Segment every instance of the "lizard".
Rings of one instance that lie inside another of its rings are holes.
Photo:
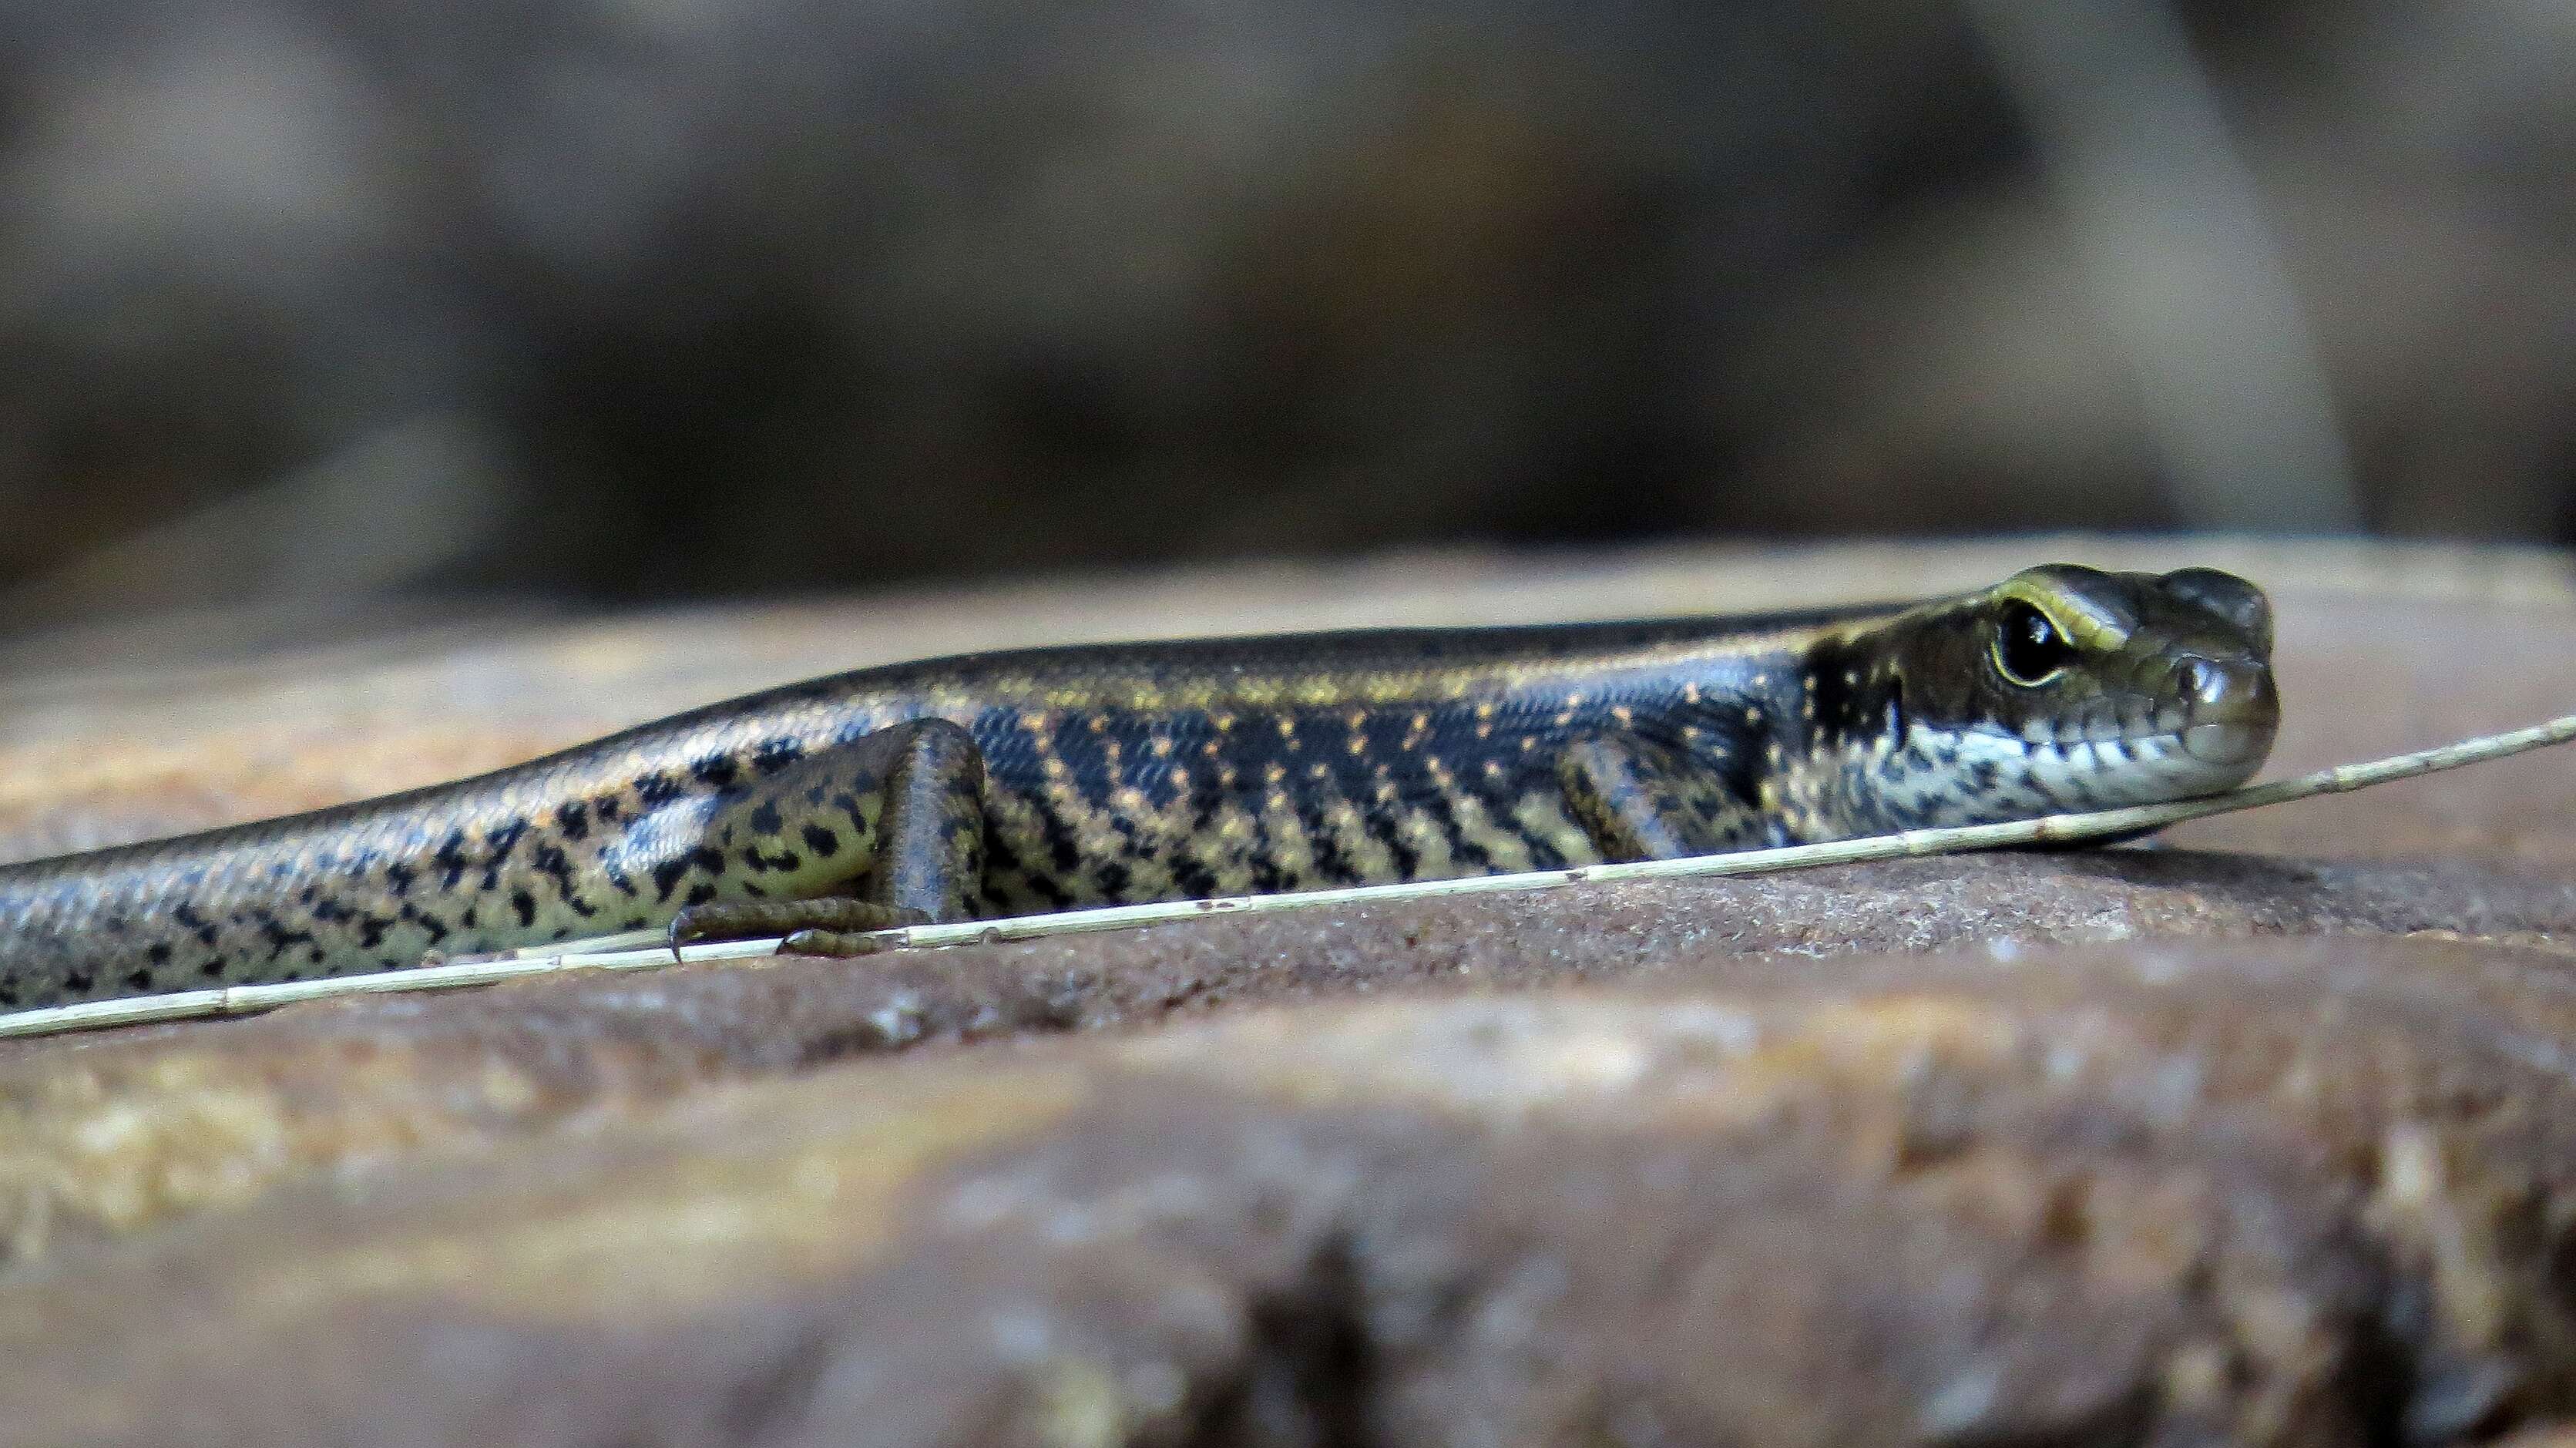
[[[2279,717],[2269,601],[2253,583],[2209,568],[2122,574],[2052,563],[1958,595],[1765,615],[1269,635],[993,652],[858,670],[703,707],[478,777],[266,821],[0,867],[0,1008],[398,968],[429,958],[648,928],[680,940],[784,934],[791,953],[864,954],[882,927],[1138,902],[1435,878],[1730,851],[2211,794],[2249,779],[2268,755]]]

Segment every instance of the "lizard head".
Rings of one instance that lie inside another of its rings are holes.
[[[1961,823],[2188,797],[2232,788],[2254,775],[2269,752],[2279,720],[2269,603],[2257,587],[2228,573],[2196,568],[2156,575],[2052,565],[2026,570],[1986,590],[1912,610],[1885,625],[1873,651],[1876,689],[1862,690],[1886,710],[1876,723],[1905,778],[1881,781],[1925,823]]]

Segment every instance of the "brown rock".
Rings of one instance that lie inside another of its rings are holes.
[[[856,1063],[700,1095],[610,1126],[559,1124],[469,1159],[423,1158],[326,1179],[0,1281],[1,1429],[30,1442],[1326,1442],[2361,1442],[2456,1433],[2576,1396],[2556,1278],[2576,1176],[2576,1089],[2543,1043],[2576,1031],[2563,958],[2490,946],[2341,939],[1793,961],[1692,956],[1687,989],[1650,993],[1455,997],[1264,1010],[1201,1025],[900,1063]]]

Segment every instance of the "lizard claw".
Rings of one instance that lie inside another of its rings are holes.
[[[719,902],[683,910],[670,922],[669,945],[677,959],[681,945],[705,938],[744,939],[770,935],[788,937],[791,942],[809,942],[828,937],[845,940],[888,928],[931,923],[930,914],[915,908],[885,905],[844,897],[824,897],[819,899]],[[782,946],[783,953],[851,954],[868,953],[879,946],[808,952],[791,944]]]
[[[780,944],[779,954],[833,958],[853,958],[876,954],[888,948],[888,943],[873,933],[806,929],[791,933]]]

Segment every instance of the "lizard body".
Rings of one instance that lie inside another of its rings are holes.
[[[2167,798],[2231,787],[2259,768],[2277,723],[2267,604],[2250,584],[2206,569],[2147,576],[2051,566],[1957,598],[1789,615],[1479,629],[1398,630],[1017,651],[862,670],[710,706],[474,779],[270,821],[0,868],[0,1007],[390,968],[448,954],[667,925],[684,935],[818,928],[830,931],[1111,903],[1429,878],[1745,848]]]

